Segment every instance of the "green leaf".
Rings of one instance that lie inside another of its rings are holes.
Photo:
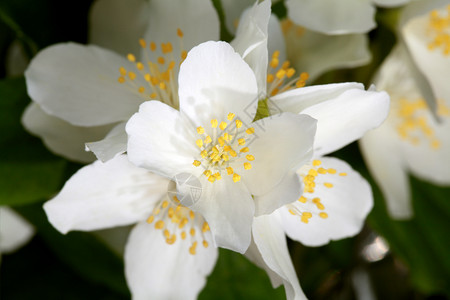
[[[48,247],[54,251],[56,255],[76,272],[92,282],[97,284],[101,284],[123,295],[129,295],[124,276],[124,268],[122,260],[119,256],[110,251],[109,248],[90,233],[74,232],[64,235],[55,230],[48,222],[41,204],[34,204],[20,207],[16,210],[20,213],[37,228],[38,234],[47,243]]]
[[[26,106],[30,101],[26,93],[24,78],[22,78],[0,80],[0,130],[2,134],[0,137],[0,145],[2,149],[2,155],[0,158],[0,205],[20,205],[41,200],[52,196],[57,191],[61,184],[61,179],[66,165],[65,161],[50,154],[39,139],[30,136],[23,128],[20,122],[21,116]]]
[[[243,255],[224,249],[219,249],[219,258],[216,266],[213,272],[209,277],[205,288],[199,296],[199,300],[216,299],[224,300],[245,299],[285,299],[284,287],[273,289],[268,277],[265,272],[248,261]]]

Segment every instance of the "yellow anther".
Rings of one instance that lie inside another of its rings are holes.
[[[175,62],[173,61],[171,61],[168,66],[168,70],[172,70],[175,66]]]
[[[161,90],[165,90],[166,88],[166,84],[164,82],[160,82],[162,83],[159,83],[159,87]]]
[[[151,51],[155,51],[157,47],[155,42],[151,42],[150,45],[150,49]]]
[[[286,71],[283,69],[281,69],[277,71],[275,75],[279,80],[280,78],[280,80],[284,78],[286,74]]]
[[[210,136],[209,135],[205,138],[204,143],[207,144],[208,144],[212,142],[212,140]]]
[[[307,224],[308,223],[310,218],[312,217],[312,214],[309,212],[303,212],[301,216],[301,221]]]
[[[178,226],[179,229],[181,229],[185,227],[185,225],[190,221],[185,217],[183,218],[182,218]]]
[[[206,222],[204,222],[202,226],[202,232],[204,232],[204,233],[210,230],[209,224]]]
[[[229,113],[227,117],[228,120],[231,121],[234,119],[235,115],[234,113]]]
[[[199,140],[196,140],[196,144],[200,149],[203,145],[203,141],[201,139],[197,139]]]
[[[307,202],[307,198],[306,198],[303,196],[302,196],[297,200],[302,203],[306,203]]]
[[[225,132],[223,136],[225,140],[230,141],[231,141],[233,136],[229,134],[226,132]]]
[[[140,93],[144,93],[145,92],[145,88],[141,86],[141,87],[138,88],[138,92]]]
[[[323,168],[322,167],[320,168],[316,171],[320,174],[325,174],[328,172]]]
[[[222,121],[219,126],[220,129],[222,130],[226,129],[227,125],[227,123]]]
[[[296,212],[294,210],[290,209],[288,210],[291,215],[296,215]]]
[[[251,169],[252,167],[250,163],[246,162],[244,164],[244,168],[247,170]]]
[[[336,169],[332,168],[330,168],[327,170],[329,174],[336,174]]]
[[[312,164],[314,165],[312,166],[317,166],[321,165],[322,162],[319,160],[313,160]]]
[[[347,176],[347,173],[343,172],[338,174],[340,175],[338,176]]]
[[[147,223],[151,224],[154,220],[154,216],[152,215],[147,219]]]
[[[238,129],[242,127],[243,123],[241,120],[237,119],[235,122],[236,124],[236,128],[238,128]]]
[[[170,237],[170,233],[169,230],[165,229],[163,233],[166,238],[169,238]]]
[[[251,128],[248,128],[245,132],[250,135],[251,133],[252,135],[255,131],[256,130],[252,127],[249,127]]]
[[[165,54],[169,53],[173,51],[173,47],[171,43],[169,42],[165,44],[163,43],[162,42],[161,49],[162,47],[162,52]]]
[[[323,218],[324,219],[328,218],[328,214],[324,212],[320,212],[322,213],[319,213],[319,217]]]
[[[208,154],[206,150],[202,150],[204,151],[200,151],[202,152],[200,153],[203,159],[204,158],[205,158]]]
[[[227,170],[227,174],[230,175],[234,173],[233,169],[231,168],[233,167],[227,167],[226,170]]]
[[[308,171],[308,175],[315,176],[319,175],[318,174],[317,170],[313,169],[311,169]]]
[[[144,69],[144,65],[140,62],[139,61],[136,65],[136,66],[138,70],[143,70]]]
[[[164,202],[163,200],[162,207],[162,208],[166,208],[168,205],[169,204],[167,200],[165,200]]]
[[[316,197],[317,198],[313,198],[312,200],[313,204],[314,202],[315,204],[320,202],[321,201],[320,198]]]
[[[228,152],[232,150],[231,146],[227,145],[224,145],[223,150]]]
[[[203,134],[205,131],[203,127],[199,126],[198,128],[197,126],[197,133],[199,134]]]
[[[120,66],[119,71],[122,76],[125,76],[127,73],[126,69],[123,67],[121,67]]]
[[[195,218],[195,213],[191,210],[190,209],[189,214],[190,218],[193,219]]]
[[[218,139],[218,143],[221,144],[219,145],[223,147],[225,143],[225,141],[223,137],[219,137]]]
[[[287,70],[289,68],[290,64],[290,62],[289,61],[285,61],[285,63],[284,61],[281,67],[283,70]]]
[[[277,68],[277,67],[279,63],[279,62],[278,58],[272,58],[270,62],[270,67],[273,68]]]
[[[156,222],[155,225],[155,229],[160,229],[164,228],[165,225],[163,220],[160,220]]]
[[[183,31],[179,28],[177,28],[177,33],[178,37],[182,38],[184,35]]]
[[[279,90],[278,88],[275,88],[271,91],[270,95],[272,96],[276,96],[274,95],[278,94]]]
[[[136,74],[133,72],[129,71],[128,73],[128,77],[132,80],[134,80],[136,78]]]
[[[212,175],[217,179],[215,180],[220,180],[221,178],[221,174],[218,172],[217,172],[214,174]]]
[[[156,93],[152,93],[151,95],[150,93],[150,98],[153,99],[154,99],[158,96],[157,95]]]
[[[120,83],[124,83],[125,82],[125,78],[121,76],[118,78],[118,82]]]
[[[195,255],[196,253],[197,241],[195,241],[195,243],[194,241],[192,245],[189,249],[189,253],[192,255]]]
[[[173,234],[171,237],[166,238],[166,243],[170,245],[175,243],[176,239],[176,235]]]
[[[208,177],[208,181],[212,183],[215,182],[216,178],[215,177],[211,175],[211,176]]]
[[[205,240],[204,239],[202,243],[205,249],[206,248],[209,246],[209,245],[207,241]]]
[[[333,184],[331,183],[324,183],[324,186],[328,188],[332,188],[333,186]]]
[[[151,75],[147,73],[147,74],[144,75],[144,79],[148,82],[151,82]]]
[[[249,151],[249,148],[247,147],[243,147],[245,148],[240,149],[240,152],[245,153]]]
[[[242,146],[245,145],[246,142],[244,138],[239,138],[238,141],[238,145]]]
[[[280,51],[279,50],[275,50],[272,55],[272,58],[278,58],[280,54]]]
[[[158,57],[157,60],[158,63],[162,65],[166,62],[165,61],[164,57]]]
[[[181,58],[182,60],[186,59],[187,55],[187,51],[185,50],[184,49],[181,53]]]
[[[205,170],[203,173],[204,175],[208,177],[211,176],[212,173],[211,170]]]
[[[187,235],[185,231],[182,231],[180,235],[182,240],[184,240],[185,239]]]
[[[234,173],[233,176],[233,181],[236,182],[240,181],[241,177],[241,176],[236,173]]]
[[[191,236],[195,236],[196,232],[197,231],[193,228],[191,228],[189,233],[190,233]]]
[[[237,155],[236,151],[234,150],[230,150],[229,153],[232,157],[236,157]]]
[[[140,40],[139,38],[139,43],[142,48],[146,48],[146,41],[145,40],[141,38]]]
[[[197,167],[199,167],[201,164],[201,162],[197,160],[194,160],[193,165]]]
[[[289,79],[290,78],[295,74],[295,69],[293,68],[289,68],[286,73],[286,75]]]
[[[173,207],[170,207],[168,210],[168,217],[171,218],[174,216],[174,211]]]
[[[274,75],[272,74],[268,74],[267,77],[267,81],[268,83],[272,83],[274,80]]]
[[[229,156],[226,154],[222,154],[221,158],[226,162],[227,161],[229,161]]]
[[[306,72],[302,72],[300,75],[300,79],[303,81],[305,81],[309,78],[309,74]]]
[[[256,158],[252,155],[246,155],[246,159],[249,161],[254,161],[255,159]]]
[[[133,54],[129,54],[128,53],[127,58],[130,62],[135,62],[136,60],[135,56]]]
[[[155,208],[153,211],[154,216],[155,215],[158,215],[160,213],[160,209],[159,208]]]
[[[218,124],[218,123],[217,119],[212,119],[211,122],[211,127],[213,128],[217,128]]]

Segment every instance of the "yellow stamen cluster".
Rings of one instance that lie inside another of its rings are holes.
[[[197,128],[197,133],[200,137],[195,142],[200,151],[199,157],[193,161],[193,166],[198,167],[202,166],[206,169],[203,173],[212,184],[214,181],[222,179],[222,172],[232,176],[232,181],[237,182],[241,180],[241,176],[235,172],[232,166],[241,163],[245,170],[249,170],[253,167],[250,162],[255,160],[254,156],[249,154],[250,148],[246,145],[251,135],[255,132],[254,128],[246,128],[244,132],[243,121],[235,118],[235,113],[229,113],[224,121],[219,122],[216,118],[211,120],[211,130],[206,130],[201,126]],[[241,153],[246,155],[244,156],[238,155]]]
[[[431,126],[429,124],[429,120],[430,116],[427,112],[428,109],[426,103],[423,99],[410,100],[406,99],[400,99],[398,108],[396,111],[399,121],[396,128],[398,134],[402,139],[407,141],[414,145],[420,145],[421,140],[425,139],[431,148],[436,150],[440,148],[440,142]],[[450,116],[450,111],[440,99],[438,102],[438,115],[443,116]]]
[[[292,215],[297,215],[300,217],[300,221],[308,225],[310,219],[315,215],[317,215],[323,219],[327,219],[328,215],[325,211],[325,205],[321,202],[322,200],[318,197],[314,197],[314,195],[306,195],[308,194],[312,194],[315,192],[316,182],[316,178],[322,175],[335,175],[343,177],[347,176],[347,173],[343,172],[339,172],[333,168],[324,169],[326,168],[321,167],[322,163],[320,160],[313,160],[311,167],[306,174],[307,175],[302,175],[303,179],[304,188],[303,195],[298,199],[298,203],[288,205],[289,211]],[[301,209],[301,207],[315,207],[315,210],[319,213],[306,211],[306,209]],[[323,185],[328,188],[332,188],[333,184],[328,182],[324,182]]]
[[[189,250],[190,254],[195,255],[198,242],[198,238],[201,238],[203,247],[207,248],[209,244],[206,240],[208,238],[206,233],[210,230],[208,223],[200,216],[196,216],[194,212],[188,208],[181,205],[176,196],[173,196],[172,202],[166,199],[159,202],[159,203],[154,209],[152,213],[147,219],[147,223],[154,224],[154,228],[162,231],[164,237],[167,244],[172,245],[177,241],[177,237],[183,241],[188,239],[191,243]],[[196,230],[197,227],[201,230]]]
[[[294,68],[290,67],[290,61],[284,61],[280,66],[279,57],[279,52],[277,49],[272,55],[271,61],[269,63],[269,68],[267,78],[267,92],[271,97],[279,93],[295,88],[299,88],[305,86],[306,81],[309,77],[308,73],[304,72],[299,75],[298,77],[294,77],[295,72],[296,72]]]
[[[448,5],[445,13],[441,13],[437,10],[433,10],[429,15],[428,28],[428,32],[432,39],[428,44],[428,49],[431,51],[441,47],[443,55],[450,55],[450,5]]]
[[[146,100],[159,100],[178,109],[179,104],[178,95],[177,78],[174,78],[176,65],[182,63],[186,57],[187,53],[183,48],[183,32],[178,28],[177,33],[180,40],[180,53],[178,57],[174,56],[173,50],[173,46],[170,42],[161,44],[159,50],[157,44],[152,41],[149,43],[143,39],[139,39],[139,46],[149,51],[144,51],[143,62],[137,60],[134,54],[127,54],[128,61],[134,65],[129,71],[123,66],[119,68],[119,73],[118,82],[122,84],[127,84],[131,91],[137,94]],[[157,57],[155,62],[149,59],[149,53],[155,56],[158,50],[161,55]]]

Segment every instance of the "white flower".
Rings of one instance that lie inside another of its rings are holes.
[[[358,139],[367,131],[380,125],[387,115],[389,104],[389,97],[385,92],[365,91],[361,84],[353,83],[334,84],[297,88],[304,85],[304,79],[302,75],[293,80],[295,70],[278,62],[278,54],[273,56],[269,64],[267,60],[267,28],[270,6],[264,2],[253,8],[245,20],[240,21],[246,26],[239,27],[236,39],[233,44],[243,56],[255,72],[260,81],[259,90],[271,113],[285,111],[303,115],[309,115],[318,120],[316,134],[314,140],[314,158],[296,170],[303,183],[303,194],[295,201],[286,204],[270,215],[256,216],[252,229],[254,241],[246,254],[253,262],[266,269],[274,287],[284,283],[288,299],[305,299],[287,250],[285,235],[306,245],[313,246],[324,245],[330,241],[352,236],[359,232],[373,204],[372,194],[369,184],[346,163],[335,158],[321,157]],[[260,40],[245,41],[241,36],[255,36],[260,33]],[[284,187],[280,184],[277,189],[282,191]]]
[[[30,240],[34,233],[34,228],[20,216],[8,207],[2,206],[4,207],[0,207],[0,261],[1,259],[1,253],[8,253],[12,252],[21,247]]]
[[[297,24],[322,33],[336,35],[352,33],[365,33],[376,27],[375,19],[375,5],[386,7],[391,7],[403,5],[411,0],[342,0],[338,1],[328,0],[287,0],[286,4],[288,12],[288,16]]]
[[[315,130],[315,121],[310,117],[286,113],[252,123],[258,103],[258,91],[255,77],[251,69],[233,49],[229,44],[222,42],[206,42],[192,49],[180,69],[179,78],[179,90],[180,112],[160,102],[152,101],[141,104],[139,112],[133,116],[127,124],[126,130],[129,136],[127,149],[130,161],[137,165],[169,178],[181,173],[188,173],[198,177],[203,190],[200,199],[188,207],[204,216],[211,229],[215,245],[244,253],[248,247],[251,239],[251,227],[253,216],[269,213],[286,203],[295,201],[301,193],[301,185],[298,177],[294,171],[311,158],[311,147]]]
[[[137,167],[129,162],[126,155],[119,155],[104,163],[97,161],[81,169],[68,180],[59,194],[51,200],[45,203],[44,208],[51,224],[63,234],[71,230],[89,231],[138,223],[130,233],[125,250],[125,274],[133,299],[195,299],[206,283],[206,276],[210,274],[216,262],[218,251],[213,245],[208,225],[200,214],[195,213],[180,204],[176,197],[170,197],[168,193],[169,180]]]
[[[23,123],[28,130],[41,137],[51,150],[74,160],[85,162],[93,160],[93,155],[84,151],[84,144],[102,139],[109,132],[104,141],[87,145],[100,159],[106,160],[126,150],[126,135],[124,131],[124,123],[138,108],[139,104],[150,99],[157,99],[177,108],[176,82],[178,67],[190,48],[201,42],[219,37],[219,21],[215,10],[210,1],[202,0],[175,1],[157,0],[149,2],[142,0],[125,1],[115,0],[99,0],[94,5],[91,12],[91,45],[86,46],[72,43],[64,43],[51,46],[43,50],[34,58],[25,74],[29,96],[35,101],[27,109],[23,117]],[[137,54],[124,57],[123,55],[131,52]],[[108,47],[114,51],[108,50],[102,47]]]
[[[369,169],[383,192],[390,215],[397,219],[407,219],[413,215],[409,185],[408,173],[412,172],[416,176],[440,185],[450,185],[450,106],[439,97],[437,114],[441,121],[437,123],[418,88],[405,59],[408,54],[401,48],[396,48],[383,63],[375,80],[375,84],[389,93],[391,97],[391,110],[388,118],[382,126],[366,134],[360,141],[361,149]],[[441,72],[439,76],[446,76]]]
[[[349,68],[363,65],[369,62],[371,57],[368,47],[368,37],[364,34],[327,35],[298,25],[288,18],[284,19],[280,22],[276,16],[272,14],[269,21],[268,34],[269,43],[268,46],[270,55],[276,50],[280,51],[280,55],[279,59],[281,62],[288,59],[294,68],[303,72],[307,72],[312,80],[327,71],[339,68]],[[239,20],[245,20],[245,14],[248,14],[249,8],[256,1],[234,0],[226,0],[222,2],[225,13],[227,27],[230,32],[235,33]],[[257,38],[259,32],[249,38]],[[268,0],[265,5],[271,5]],[[246,12],[242,13],[246,7]],[[240,26],[242,29],[246,26]]]

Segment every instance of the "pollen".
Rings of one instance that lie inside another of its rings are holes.
[[[201,162],[197,160],[194,160],[193,165],[197,167],[199,167],[201,164]]]
[[[250,135],[254,133],[255,131],[256,130],[252,127],[250,128],[248,128],[245,132]]]
[[[446,10],[434,10],[429,14],[428,21],[427,35],[431,38],[427,46],[430,51],[433,51],[439,49],[444,56],[450,55],[450,5],[448,5]]]
[[[241,176],[236,173],[234,173],[233,176],[233,181],[236,182],[240,181],[241,180]]]
[[[225,122],[221,122],[219,126],[219,127],[221,130],[225,130],[228,124]]]
[[[252,168],[252,165],[250,163],[246,162],[244,163],[244,167],[247,171],[248,170]]]
[[[252,155],[246,155],[246,159],[249,161],[254,161],[255,159],[256,158]]]
[[[324,186],[328,188],[332,188],[333,186],[333,184],[331,183],[324,183]]]
[[[164,228],[164,221],[160,220],[155,223],[155,227],[156,229],[160,229]]]
[[[235,115],[234,113],[229,113],[227,117],[228,122],[229,121],[232,121],[234,119]]]
[[[206,132],[205,131],[203,127],[199,126],[198,128],[197,126],[197,132],[198,134],[202,134]]]
[[[131,62],[135,62],[136,61],[136,57],[132,54],[128,54],[127,57],[127,59]]]

